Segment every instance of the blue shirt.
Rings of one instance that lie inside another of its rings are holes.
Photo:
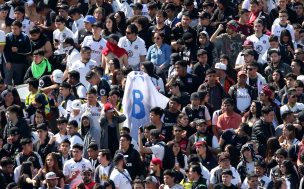
[[[146,61],[147,60],[151,61],[154,65],[159,66],[163,64],[169,65],[171,53],[171,46],[167,44],[163,43],[159,49],[156,45],[156,44],[150,46],[147,53],[146,57]]]

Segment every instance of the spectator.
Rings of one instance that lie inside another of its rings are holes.
[[[115,167],[112,172],[110,178],[114,183],[116,188],[129,189],[133,188],[131,186],[132,180],[130,176],[128,171],[125,169],[124,168],[125,164],[124,157],[122,154],[118,153],[119,154],[116,154],[113,160]]]

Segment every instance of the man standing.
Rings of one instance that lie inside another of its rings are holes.
[[[139,70],[139,63],[144,61],[147,53],[147,50],[145,45],[145,41],[139,37],[138,36],[138,30],[136,26],[137,25],[131,24],[127,26],[126,31],[126,36],[125,36],[119,39],[118,46],[125,49],[128,53],[128,63],[132,68],[134,70]]]
[[[99,163],[100,163],[95,170],[95,182],[100,184],[103,186],[105,182],[106,182],[109,180],[110,174],[114,167],[114,166],[112,162],[111,163],[112,159],[110,150],[106,149],[101,149],[98,154]]]
[[[14,80],[14,85],[19,85],[23,83],[24,74],[27,69],[26,55],[31,53],[32,49],[31,44],[29,38],[26,34],[22,32],[22,23],[19,21],[14,21],[11,26],[12,33],[11,31],[6,37],[6,44],[4,50],[4,57],[6,61],[6,63],[4,67],[5,73],[5,80],[6,84],[11,85],[12,85]]]
[[[84,170],[89,169],[93,169],[92,165],[91,165],[90,161],[82,157],[83,151],[83,146],[79,144],[75,144],[72,148],[72,152],[73,158],[65,162],[63,169],[63,173],[65,177],[65,183],[70,184],[70,187],[71,189],[76,187],[76,185],[82,182],[83,182],[83,180],[81,176],[81,172]]]
[[[114,157],[113,161],[115,165],[115,167],[112,172],[110,178],[114,183],[115,184],[115,188],[124,189],[131,189],[132,187],[132,180],[129,173],[126,169],[124,169],[125,164],[125,160],[123,155],[119,153]]]
[[[262,115],[261,119],[256,122],[255,123],[252,128],[252,141],[255,141],[258,145],[258,150],[259,154],[263,157],[265,157],[266,147],[267,140],[275,135],[275,131],[272,123],[274,118],[274,112],[272,108],[273,107],[266,106],[264,107],[263,107],[261,111]]]

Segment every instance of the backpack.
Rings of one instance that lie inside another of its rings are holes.
[[[169,169],[173,169],[175,164],[175,157],[173,152],[171,148],[167,145],[161,142],[157,143],[157,144],[164,147],[164,156],[162,162],[163,168],[164,170]]]

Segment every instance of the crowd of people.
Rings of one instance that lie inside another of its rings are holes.
[[[0,0],[0,189],[6,189],[158,189],[304,189],[304,2],[300,0],[232,0],[107,0]],[[166,108],[152,107],[149,111],[150,122],[138,128],[138,132],[134,137],[125,121],[123,99],[128,74],[133,71],[145,72],[159,93],[169,98]],[[26,87],[29,94],[22,92]]]

